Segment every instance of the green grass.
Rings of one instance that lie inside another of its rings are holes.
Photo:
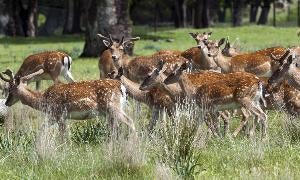
[[[30,108],[17,104],[12,109],[11,117],[9,119],[12,123],[0,129],[0,179],[81,179],[85,178],[92,179],[149,179],[175,177],[176,173],[159,163],[159,156],[160,148],[155,141],[162,141],[157,137],[150,139],[145,134],[145,126],[150,118],[150,113],[144,105],[141,115],[134,114],[134,105],[130,104],[129,109],[130,114],[135,120],[141,137],[137,139],[123,138],[123,142],[118,141],[111,144],[107,138],[107,131],[105,118],[88,122],[69,122],[70,142],[61,146],[55,137],[53,141],[42,137],[39,129],[40,125],[45,119],[41,114]],[[197,179],[258,179],[296,179],[300,178],[300,140],[292,136],[291,131],[288,131],[285,125],[285,116],[280,112],[268,112],[269,127],[268,129],[269,137],[267,141],[262,141],[258,139],[250,139],[242,135],[235,139],[228,138],[224,139],[213,139],[205,140],[198,148],[200,155],[200,173],[195,175]],[[187,33],[193,31],[213,31],[213,40],[229,36],[231,40],[238,38],[243,51],[251,51],[272,46],[294,46],[299,44],[299,39],[296,35],[297,28],[277,28],[257,26],[248,26],[239,28],[187,29],[176,29],[166,28],[160,29],[156,32],[150,27],[134,27],[134,35],[141,36],[141,40],[136,42],[134,54],[138,56],[151,54],[160,49],[174,49],[183,50],[195,46],[195,42]],[[25,38],[8,38],[4,37],[0,39],[0,69],[3,70],[8,67],[16,71],[25,57],[33,53],[45,50],[63,50],[72,55],[74,61],[72,72],[76,80],[96,79],[99,77],[98,58],[90,58],[84,59],[78,57],[83,47],[84,37],[63,36],[59,37],[29,39]],[[57,133],[57,125],[50,128],[50,138]],[[234,118],[231,124],[232,129],[237,125],[238,119]],[[53,82],[43,82],[43,88],[47,87]],[[5,132],[7,128],[13,130],[8,137]],[[166,39],[174,39],[174,42],[166,42]],[[48,134],[41,131],[43,136]]]

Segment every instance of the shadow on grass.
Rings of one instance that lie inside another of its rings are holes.
[[[33,38],[25,37],[6,37],[0,38],[0,44],[29,44],[27,43],[36,44],[34,43],[41,44],[51,43],[62,42],[67,42],[65,43],[72,42],[82,42],[84,41],[84,37],[83,35],[77,36],[64,35],[62,36],[55,36],[45,37],[47,36]]]

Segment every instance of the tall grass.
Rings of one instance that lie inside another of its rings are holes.
[[[86,121],[68,121],[69,128],[68,132],[69,136],[67,143],[60,143],[58,135],[57,125],[47,127],[43,129],[42,125],[46,120],[43,114],[19,103],[11,108],[8,120],[0,128],[0,179],[158,179],[182,179],[186,178],[205,179],[296,179],[300,178],[300,165],[299,118],[289,119],[284,115],[284,111],[268,111],[268,141],[262,141],[258,138],[250,139],[242,135],[234,139],[230,138],[208,138],[206,126],[203,125],[201,114],[191,103],[186,106],[179,107],[174,122],[170,121],[168,117],[160,117],[153,135],[149,137],[146,128],[152,113],[143,104],[141,111],[137,114],[133,100],[129,100],[128,106],[124,109],[135,121],[139,137],[135,138],[128,136],[126,128],[122,128],[118,139],[110,140],[105,117]],[[138,27],[134,28],[134,34],[141,36],[142,40],[136,42],[135,55],[145,55],[150,54],[160,49],[174,49],[183,50],[195,45],[194,41],[189,37],[188,32],[212,30],[214,39],[228,36],[232,39],[239,38],[243,51],[250,51],[277,45],[287,46],[298,45],[299,41],[296,36],[297,28],[279,28],[255,26],[237,28],[219,28],[198,30],[194,29],[159,29],[156,33],[148,27]],[[74,77],[77,81],[82,80],[95,79],[99,78],[98,58],[92,58],[82,59],[77,57],[84,43],[82,37],[70,37],[38,38],[34,39],[22,38],[6,38],[0,39],[0,65],[1,71],[8,67],[16,71],[25,57],[34,52],[41,50],[61,49],[71,54],[74,60],[72,70]],[[233,118],[230,123],[231,131],[239,124],[240,118]],[[43,88],[48,87],[53,82],[42,81]],[[174,39],[174,42],[168,42],[164,39]],[[29,86],[34,89],[34,84]]]

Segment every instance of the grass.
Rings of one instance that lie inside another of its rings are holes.
[[[40,127],[45,118],[42,114],[20,104],[13,106],[10,115],[9,122],[0,129],[0,179],[98,179],[172,179],[177,177],[176,172],[169,167],[168,163],[164,163],[159,155],[162,150],[160,144],[164,143],[157,129],[157,134],[150,139],[146,134],[145,127],[150,117],[150,113],[144,105],[141,114],[135,114],[134,105],[130,103],[128,109],[129,114],[135,119],[139,132],[139,138],[120,138],[121,140],[111,142],[107,137],[106,121],[105,117],[89,121],[79,122],[69,122],[69,143],[60,145],[57,139],[57,125],[43,131]],[[300,145],[298,122],[292,129],[283,112],[270,111],[268,115],[269,125],[268,131],[269,137],[267,141],[262,141],[256,138],[250,139],[242,135],[235,139],[228,138],[222,139],[205,139],[200,142],[195,140],[194,145],[191,149],[198,155],[199,171],[192,176],[197,179],[276,179],[300,179]],[[251,51],[272,46],[294,46],[299,44],[299,40],[296,34],[297,28],[278,28],[258,26],[248,26],[237,28],[189,29],[181,29],[161,28],[156,32],[148,27],[134,27],[134,35],[141,36],[141,40],[136,43],[134,52],[136,56],[143,55],[148,55],[160,49],[173,49],[184,50],[195,45],[194,41],[189,37],[188,32],[203,31],[213,31],[213,39],[229,36],[231,40],[238,38],[243,51]],[[65,36],[59,37],[29,39],[25,38],[10,38],[4,37],[0,39],[0,66],[1,70],[8,67],[16,71],[25,57],[38,51],[56,49],[65,51],[72,55],[74,61],[72,72],[76,80],[98,79],[99,74],[98,65],[98,58],[77,58],[83,47],[84,39],[80,36]],[[231,124],[232,129],[237,125],[238,119],[234,118]],[[53,82],[43,82],[44,89]],[[166,39],[173,39],[173,42],[167,42]],[[159,122],[158,128],[164,124]]]

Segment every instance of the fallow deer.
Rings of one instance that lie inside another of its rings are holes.
[[[237,73],[223,74],[211,72],[193,73],[183,73],[183,71],[187,69],[187,63],[184,63],[171,74],[167,78],[163,77],[163,74],[160,69],[155,69],[156,72],[151,74],[141,85],[141,90],[146,90],[158,84],[162,88],[163,88],[171,94],[178,94],[178,90],[165,86],[174,83],[179,83],[181,89],[181,93],[190,98],[195,99],[200,109],[206,104],[206,107],[210,107],[208,113],[216,120],[215,112],[240,107],[247,109],[247,112],[255,116],[262,121],[262,135],[265,136],[266,132],[266,115],[260,107],[259,101],[262,97],[262,85],[259,79],[254,75],[249,73],[239,72]],[[228,122],[225,122],[225,134],[228,130]],[[239,128],[242,128],[247,119],[243,119],[244,122],[242,122]],[[162,80],[166,85],[162,84]],[[210,122],[207,119],[206,122]]]
[[[64,121],[68,118],[73,119],[80,119],[82,120],[92,118],[98,116],[102,113],[109,113],[111,128],[114,129],[115,123],[114,119],[120,120],[128,125],[131,129],[135,130],[133,122],[122,110],[122,101],[124,100],[123,89],[120,81],[109,79],[74,82],[66,84],[54,84],[43,92],[38,92],[30,90],[27,86],[27,82],[43,73],[42,69],[26,76],[21,77],[17,82],[11,70],[7,69],[2,75],[0,72],[0,78],[9,83],[9,95],[4,105],[11,106],[20,100],[23,104],[45,113],[49,116],[50,123],[54,122],[58,123],[60,132],[63,138],[64,131],[66,126]],[[3,75],[9,76],[7,78]]]
[[[23,62],[16,74],[14,75],[15,81],[19,81],[20,78],[27,75],[31,74],[39,70],[42,70],[43,72],[29,81],[30,82],[35,81],[36,83],[36,89],[39,89],[41,79],[42,80],[53,80],[55,84],[56,83],[60,82],[59,77],[59,76],[63,76],[68,82],[74,82],[74,80],[70,71],[71,69],[72,62],[72,58],[65,53],[57,51],[47,51],[28,56]]]
[[[275,86],[279,84],[284,80],[288,80],[286,81],[292,86],[299,90],[300,90],[300,68],[299,70],[300,64],[300,59],[298,54],[296,55],[294,51],[293,51],[291,55],[289,55],[285,62],[282,64],[269,80],[269,82]]]
[[[219,41],[212,41],[207,43],[206,46],[200,45],[199,48],[207,55],[206,59],[213,59],[217,65],[221,68],[222,72],[226,73],[235,72],[247,72],[252,73],[260,77],[270,77],[273,73],[279,66],[281,62],[273,61],[271,57],[269,56],[264,55],[267,54],[267,50],[265,51],[258,51],[257,53],[253,53],[237,55],[233,57],[227,57],[223,55],[220,49],[221,45],[224,43],[225,39],[224,38]],[[287,56],[288,53],[285,50],[284,52],[280,51],[273,51],[279,54],[274,54],[276,55],[274,56],[282,55]]]
[[[136,101],[144,103],[149,106],[149,107],[152,111],[152,118],[149,123],[148,129],[150,133],[151,133],[158,119],[160,114],[166,111],[170,118],[172,119],[173,117],[174,112],[175,108],[175,104],[173,100],[170,96],[160,89],[158,88],[152,88],[146,91],[143,91],[139,89],[140,85],[137,83],[132,81],[123,75],[123,70],[121,67],[118,72],[118,74],[117,78],[120,78],[120,80],[122,84],[126,88],[126,92],[128,92],[129,96],[136,100]]]
[[[121,40],[122,41],[117,42],[113,40],[111,35],[109,33],[109,37],[107,37],[101,34],[97,34],[97,36],[101,39],[102,39],[103,44],[108,48],[100,54],[100,58],[98,64],[98,65],[100,72],[100,78],[109,78],[111,75],[113,79],[115,75],[116,77],[116,74],[111,73],[113,72],[117,72],[118,70],[119,69],[114,66],[113,61],[125,61],[125,62],[129,61],[129,56],[126,52],[126,48],[130,47],[128,46],[133,46],[133,42],[138,40],[141,38],[137,37],[133,38],[129,38],[128,40],[124,40],[124,35]]]

